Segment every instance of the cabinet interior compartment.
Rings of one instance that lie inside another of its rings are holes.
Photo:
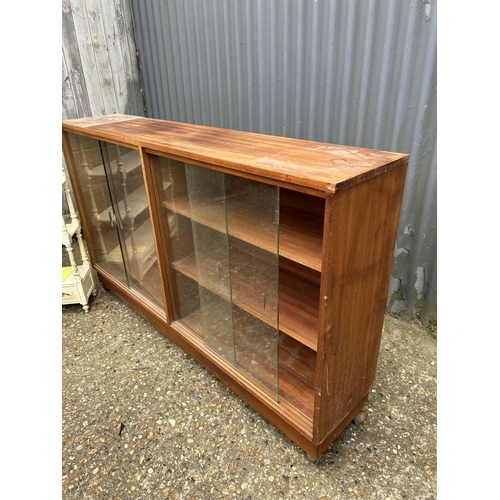
[[[318,335],[319,291],[324,210],[324,199],[282,189],[161,157],[154,157],[153,161],[156,185],[167,182],[168,188],[158,196],[162,221],[162,232],[168,257],[171,292],[175,315],[172,327],[178,321],[204,340],[207,345],[234,366],[252,383],[308,422],[312,421]],[[200,173],[200,179],[189,178]],[[198,182],[202,188],[193,187]]]

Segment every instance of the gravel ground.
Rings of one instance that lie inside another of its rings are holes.
[[[67,499],[209,499],[234,498],[247,500],[288,498],[307,499],[435,499],[437,494],[436,426],[437,422],[436,341],[421,328],[388,315],[385,322],[376,380],[365,409],[366,419],[358,428],[351,424],[324,453],[318,466],[312,463],[303,451],[133,310],[99,284],[96,297],[90,298],[90,310],[86,314],[79,305],[62,306],[62,432],[62,498]]]

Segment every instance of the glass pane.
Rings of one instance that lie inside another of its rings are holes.
[[[279,272],[279,188],[249,180],[227,175],[227,196],[228,232],[230,236],[229,254],[230,262],[230,278],[232,290],[232,300],[235,307],[234,324],[236,363],[255,384],[270,395],[278,399],[279,389],[279,333],[278,300]]]
[[[161,212],[165,246],[167,250],[169,265],[169,274],[175,311],[175,319],[189,327],[220,355],[234,364],[234,342],[232,321],[231,288],[229,277],[228,238],[226,233],[225,180],[223,174],[217,172],[164,158],[153,158],[156,185],[167,181],[170,187],[158,197],[162,200]],[[206,206],[210,207],[209,219],[210,225],[205,224],[207,216]]]
[[[118,229],[113,216],[111,196],[106,178],[99,141],[68,133],[76,174],[79,178],[83,214],[79,214],[83,225],[86,220],[85,234],[90,240],[94,252],[95,262],[124,284],[128,285],[126,272],[121,250]]]
[[[163,158],[153,157],[153,163],[156,185],[168,184],[168,188],[160,193],[163,235],[169,263],[169,274],[175,311],[175,319],[186,325],[198,335],[221,356],[234,363],[234,344],[232,322],[231,289],[229,280],[228,255],[226,225],[224,176],[217,172],[202,168]],[[209,204],[213,204],[210,214],[211,226],[198,222],[206,217],[205,208]]]
[[[152,157],[153,170],[159,203],[160,221],[162,229],[162,235],[168,261],[169,280],[174,311],[174,318],[168,318],[172,321],[178,320],[202,337],[200,309],[200,299],[191,216],[187,191],[185,164],[159,157]],[[167,186],[165,190],[157,189],[163,185]]]
[[[163,307],[163,294],[160,277],[147,197],[141,165],[139,152],[129,148],[108,143],[101,142],[103,156],[112,197],[114,204],[114,211],[116,222],[121,239],[121,245],[116,247],[111,254],[113,258],[123,253],[130,288],[134,288],[161,307]],[[109,207],[107,211],[108,217],[112,218],[113,208]]]
[[[222,356],[234,363],[234,345],[232,320],[231,288],[229,270],[228,237],[225,231],[226,223],[225,182],[224,174],[219,172],[187,164],[185,166],[194,245],[197,277],[199,288],[201,328],[204,341]],[[223,229],[221,231],[198,222],[205,216],[205,204],[210,204],[211,210],[210,217],[213,226]]]
[[[279,192],[278,188],[165,158],[153,157],[153,168],[158,186],[168,178],[171,187],[161,195],[164,239],[168,255],[170,280],[176,320],[187,326],[257,386],[277,400],[279,391],[278,355],[278,276]]]

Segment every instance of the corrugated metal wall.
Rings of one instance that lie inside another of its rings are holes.
[[[408,153],[411,157],[403,203],[389,295],[388,310],[420,316],[423,321],[436,318],[436,79],[436,1],[365,0],[355,1],[301,0],[131,0],[141,62],[141,72],[148,116],[200,124]]]
[[[129,0],[63,0],[62,5],[62,118],[66,119],[117,113],[128,113],[136,115],[144,115],[144,104],[141,90],[131,10]],[[68,206],[64,195],[62,195],[62,214],[68,214]]]

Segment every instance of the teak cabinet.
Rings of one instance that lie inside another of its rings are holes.
[[[408,155],[123,115],[112,115],[63,121],[63,147],[93,266],[102,282],[287,435],[315,460],[364,407],[375,376]]]

